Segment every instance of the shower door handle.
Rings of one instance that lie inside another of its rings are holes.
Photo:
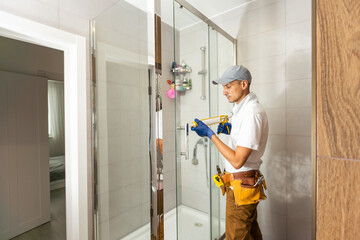
[[[185,148],[185,152],[180,152],[180,156],[181,155],[185,156],[185,159],[189,159],[189,125],[187,122],[184,127],[178,127],[178,130],[184,130],[184,140]]]

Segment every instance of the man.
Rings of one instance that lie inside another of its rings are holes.
[[[215,84],[222,84],[223,88],[223,93],[227,98],[230,103],[235,103],[233,110],[232,123],[219,124],[217,134],[221,133],[230,134],[229,145],[224,144],[214,133],[211,129],[199,120],[195,119],[198,126],[191,129],[201,136],[208,136],[225,159],[225,173],[220,175],[226,187],[226,240],[233,240],[262,239],[262,235],[257,220],[257,213],[256,209],[259,201],[266,198],[263,191],[263,184],[266,189],[265,182],[262,182],[263,178],[259,170],[262,160],[260,159],[264,153],[268,135],[268,122],[266,113],[254,93],[250,92],[250,86],[252,78],[248,69],[241,65],[237,65],[229,68],[225,71],[222,77],[212,82]]]

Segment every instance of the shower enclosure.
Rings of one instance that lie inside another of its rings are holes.
[[[222,166],[219,154],[207,137],[201,139],[195,132],[189,131],[188,136],[183,132],[187,130],[186,124],[191,124],[195,118],[201,119],[230,113],[229,109],[219,109],[219,103],[222,93],[222,88],[211,83],[225,68],[234,64],[234,41],[231,37],[227,38],[216,30],[216,25],[212,25],[207,18],[183,1],[174,2],[174,60],[176,64],[173,78],[175,79],[175,89],[179,89],[174,102],[175,106],[176,132],[176,145],[177,203],[178,239],[218,239],[224,232],[224,208],[220,201],[224,200],[219,190],[212,180],[212,176],[217,173],[216,164]],[[187,81],[191,80],[191,89],[182,89],[180,84]],[[181,70],[185,66],[192,71],[185,77]],[[211,126],[215,132],[217,125]]]
[[[94,128],[93,141],[94,145],[95,231],[96,239],[218,239],[224,232],[224,199],[211,179],[216,172],[216,165],[221,165],[220,156],[207,138],[200,138],[191,131],[186,132],[186,123],[191,123],[194,119],[230,113],[230,109],[223,108],[219,111],[221,89],[210,83],[227,67],[234,64],[234,40],[185,1],[175,1],[170,5],[165,4],[171,1],[162,1],[161,11],[155,21],[158,24],[156,34],[154,28],[154,7],[151,1],[141,0],[137,1],[120,1],[92,20],[92,46],[93,118]],[[156,40],[161,49],[154,50]],[[177,70],[187,68],[183,73]]]

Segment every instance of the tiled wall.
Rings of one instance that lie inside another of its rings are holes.
[[[268,143],[266,151],[263,157],[264,162],[261,169],[266,178],[269,188],[267,192],[268,199],[259,205],[259,222],[265,239],[310,239],[311,229],[311,192],[312,188],[311,139],[311,1],[283,0],[263,1],[255,2],[245,6],[236,12],[227,13],[230,17],[226,20],[229,25],[235,22],[240,22],[240,28],[233,31],[237,33],[238,47],[238,64],[243,64],[251,71],[253,79],[250,90],[256,93],[260,101],[266,109],[270,126]],[[220,108],[230,105],[225,102],[221,102]]]
[[[148,157],[149,149],[148,139],[149,135],[148,54],[147,29],[147,13],[140,10],[124,2],[120,2],[95,18],[96,41],[97,86],[96,90],[97,102],[98,143],[99,195],[99,231],[101,239],[118,239],[150,222],[149,210],[150,206],[150,182],[149,178],[150,166]]]
[[[188,28],[180,31],[180,42],[178,43],[180,52],[178,64],[183,61],[192,68],[191,78],[192,80],[192,90],[185,92],[179,92],[178,96],[180,103],[177,109],[181,116],[180,126],[183,126],[187,123],[191,123],[196,118],[206,118],[209,116],[208,73],[206,76],[205,92],[206,100],[200,100],[202,92],[202,76],[198,74],[202,67],[202,53],[199,47],[206,47],[206,70],[208,70],[207,66],[208,60],[208,26],[204,23],[200,23]],[[189,139],[189,159],[186,160],[184,156],[179,157],[181,168],[181,178],[179,179],[181,188],[181,204],[209,213],[209,189],[206,178],[205,149],[204,145],[197,145],[197,151],[198,165],[192,164],[194,146],[200,138],[195,132],[190,132]],[[185,152],[183,132],[179,132],[179,151]]]
[[[180,104],[178,110],[181,115],[181,125],[192,122],[196,118],[207,118],[211,113],[213,117],[219,114],[229,114],[230,111],[228,107],[221,108],[223,99],[220,99],[216,87],[212,84],[209,92],[209,81],[214,79],[228,67],[233,64],[233,44],[227,39],[213,30],[208,31],[208,26],[202,22],[180,31],[180,61],[185,61],[192,69],[191,77],[193,85],[192,90],[179,94]],[[182,194],[181,203],[187,206],[209,213],[210,207],[210,200],[209,179],[216,173],[215,166],[212,166],[212,172],[209,174],[210,162],[210,156],[207,152],[207,164],[205,160],[205,152],[206,148],[202,145],[197,145],[197,153],[198,165],[192,163],[195,144],[201,138],[194,132],[190,132],[189,139],[189,159],[187,160],[182,156],[180,157],[181,169],[181,188]],[[198,72],[202,70],[202,53],[199,47],[206,47],[205,56],[205,67],[207,71],[205,78],[205,100],[201,100],[202,90],[202,79]],[[178,138],[182,142],[177,146],[181,146],[179,151],[185,151],[183,135]],[[218,154],[213,151],[211,156],[213,164],[217,162]],[[217,207],[213,205],[213,210],[217,212]],[[216,204],[217,199],[213,199],[212,203]],[[208,66],[210,60],[211,70]],[[210,47],[209,44],[209,35],[210,37]],[[209,150],[209,144],[206,149]]]
[[[179,104],[179,99],[170,99],[167,94],[167,93],[171,86],[166,82],[173,79],[173,75],[171,72],[171,65],[174,60],[174,51],[173,28],[165,23],[162,23],[162,77],[160,82],[163,107],[163,120],[164,154],[163,158],[164,164],[164,210],[167,212],[176,206],[176,177],[175,170],[176,172],[175,163],[176,165],[175,154],[175,101]],[[179,38],[178,32],[176,32],[176,37]],[[177,117],[179,118],[179,113]]]

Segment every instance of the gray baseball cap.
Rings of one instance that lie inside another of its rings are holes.
[[[247,80],[249,84],[250,83],[252,78],[250,73],[248,69],[245,67],[241,65],[234,65],[225,70],[225,71],[221,77],[213,81],[213,84],[226,84],[236,80]]]

